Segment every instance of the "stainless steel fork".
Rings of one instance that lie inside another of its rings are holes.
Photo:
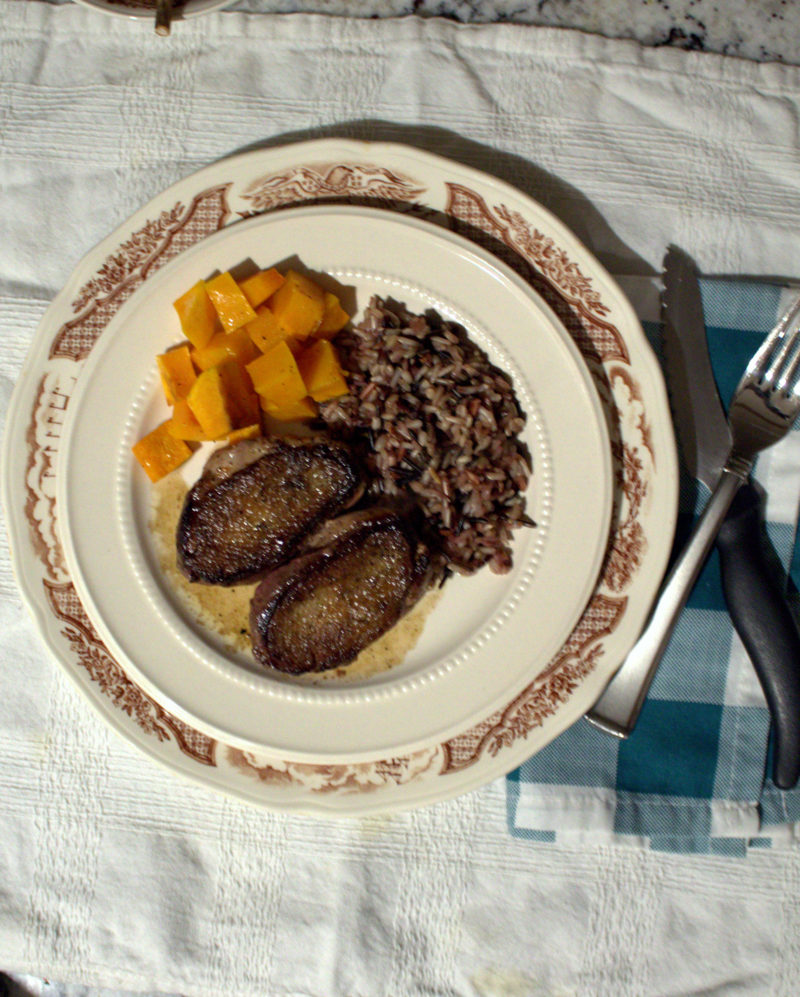
[[[800,411],[800,301],[799,297],[787,310],[750,361],[734,394],[728,414],[732,437],[732,446],[715,489],[686,546],[672,569],[645,630],[587,717],[596,726],[619,737],[627,737],[634,727],[648,690],[684,605],[714,542],[735,494],[748,477],[757,454],[780,440],[790,429]]]

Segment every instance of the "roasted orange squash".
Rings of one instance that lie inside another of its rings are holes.
[[[287,271],[285,281],[270,299],[268,305],[276,317],[279,325],[288,335],[301,339],[308,338],[319,326],[324,316],[324,292],[322,288],[305,275],[291,269]]]
[[[184,336],[197,348],[201,348],[207,344],[214,334],[218,327],[218,317],[203,281],[199,281],[183,295],[176,300],[173,305],[178,314]]]
[[[255,318],[255,311],[230,273],[226,271],[206,282],[205,287],[222,326],[226,332],[232,332]]]
[[[234,360],[228,360],[201,373],[187,399],[188,403],[206,438],[212,440],[226,436],[234,430],[260,422],[260,406],[249,377],[244,368]]]
[[[227,386],[223,372],[223,365],[219,365],[202,372],[198,377],[187,398],[188,405],[201,427],[206,440],[214,440],[228,435],[235,428],[230,406]]]
[[[261,396],[260,400],[262,409],[272,418],[281,422],[288,422],[305,421],[315,418],[318,414],[318,406],[311,397],[306,396],[294,402],[289,402],[279,405],[268,401]]]
[[[297,365],[309,395],[317,402],[322,402],[348,393],[348,388],[334,345],[328,339],[320,339],[315,341],[301,352],[297,358]]]
[[[234,430],[228,435],[227,440],[230,444],[246,439],[259,438],[262,434],[262,428],[260,422]]]
[[[279,324],[277,318],[267,305],[258,308],[256,318],[245,326],[246,331],[255,347],[263,353],[268,351],[278,343],[289,338],[288,334]]]
[[[349,388],[331,340],[350,319],[336,295],[326,291],[310,277],[290,268],[284,276],[274,267],[256,272],[238,283],[228,271],[196,284],[174,302],[187,342],[156,357],[166,402],[173,407],[171,417],[132,447],[135,455],[153,481],[157,481],[192,455],[187,442],[246,439],[262,435],[262,412],[278,422],[310,420],[318,415],[318,402],[345,394]]]
[[[206,439],[202,429],[186,399],[179,399],[173,407],[171,417],[167,422],[168,431],[177,438],[188,441],[199,442]]]
[[[173,405],[177,400],[185,398],[197,377],[190,353],[189,346],[182,345],[156,357],[158,367],[167,404]]]
[[[238,429],[260,422],[260,405],[250,377],[245,367],[233,360],[228,360],[219,365],[228,407],[234,429]]]
[[[342,307],[338,297],[329,291],[324,293],[324,311],[322,321],[313,334],[316,338],[332,338],[345,326],[350,319],[349,315]]]
[[[293,353],[286,342],[282,341],[247,366],[247,370],[257,394],[266,402],[276,407],[280,407],[296,402],[305,397],[308,393]]]
[[[192,351],[191,357],[198,370],[206,370],[223,362],[228,359],[234,359],[243,366],[255,359],[259,352],[247,332],[247,327],[242,327],[229,333],[225,332],[217,333],[204,348]]]
[[[183,440],[178,439],[169,432],[167,420],[161,424],[136,443],[132,448],[132,452],[152,482],[156,482],[184,463],[193,452]]]
[[[249,277],[239,281],[240,288],[252,307],[256,309],[278,290],[285,280],[282,274],[275,268],[271,268],[256,273]]]

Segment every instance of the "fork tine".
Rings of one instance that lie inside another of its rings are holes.
[[[800,330],[795,330],[792,340],[791,345],[794,349],[794,355],[786,365],[776,386],[778,390],[788,392],[798,393],[798,378],[800,375],[800,347]],[[787,357],[791,349],[786,353]]]
[[[786,332],[777,349],[768,369],[763,376],[763,380],[768,384],[774,384],[779,389],[784,389],[791,372],[795,369],[797,359],[796,354],[799,330],[796,326],[792,333]]]
[[[777,324],[777,326],[781,331],[785,331],[797,318],[800,313],[800,294],[787,307]]]
[[[745,374],[760,379],[764,377],[768,369],[776,359],[776,351],[785,359],[785,354],[782,349],[787,329],[795,322],[800,314],[800,295],[787,308],[773,329],[753,356],[747,366]]]

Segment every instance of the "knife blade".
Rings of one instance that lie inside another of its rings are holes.
[[[662,329],[666,379],[672,407],[672,413],[683,457],[690,474],[712,490],[733,444],[725,410],[719,396],[708,350],[701,293],[697,273],[690,258],[675,247],[669,247],[663,262]]]
[[[723,590],[732,621],[753,664],[770,710],[774,734],[773,781],[779,789],[793,788],[800,777],[800,631],[782,591],[762,539],[762,492],[750,481],[738,493],[717,540]],[[698,274],[692,260],[676,247],[669,247],[663,263],[663,344],[666,374],[675,425],[685,462],[691,475],[713,489],[732,443],[724,407],[719,397],[709,355]]]

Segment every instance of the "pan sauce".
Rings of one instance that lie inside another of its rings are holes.
[[[218,635],[232,651],[251,654],[248,627],[250,601],[256,588],[255,584],[224,587],[189,582],[176,568],[175,535],[179,516],[188,488],[179,474],[171,474],[153,486],[153,504],[151,524],[161,568],[187,612],[203,627]],[[441,589],[434,589],[426,594],[393,628],[364,650],[351,664],[324,672],[296,676],[293,680],[308,684],[318,684],[325,681],[349,681],[366,678],[384,671],[400,663],[417,642],[422,632],[426,619],[440,598]]]

